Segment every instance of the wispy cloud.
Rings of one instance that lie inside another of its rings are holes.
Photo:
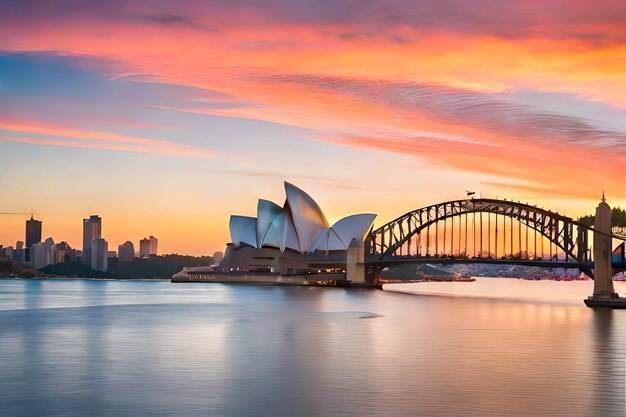
[[[165,155],[203,159],[222,159],[223,156],[211,151],[197,147],[178,143],[139,137],[101,132],[84,131],[52,126],[28,126],[10,123],[0,120],[0,141],[8,141],[33,144],[90,149],[98,149],[147,154]],[[33,137],[32,135],[40,135],[46,137]],[[14,135],[18,131],[20,135]]]
[[[284,75],[260,79],[272,93],[263,98],[265,102],[273,102],[273,106],[263,108],[218,110],[218,114],[240,114],[286,124],[291,123],[312,129],[323,129],[325,133],[313,133],[304,138],[347,146],[380,150],[419,158],[435,167],[483,174],[524,181],[524,185],[510,187],[540,195],[591,196],[602,186],[622,195],[619,165],[626,151],[626,132],[612,128],[599,126],[597,122],[578,116],[529,105],[518,100],[510,92],[484,93],[444,86],[322,76]],[[310,98],[309,91],[315,91],[315,101],[302,102],[293,98],[299,96]]]
[[[243,169],[239,170],[233,169],[210,169],[209,167],[208,171],[217,173],[241,176],[252,178],[267,178],[280,181],[294,181],[300,183],[315,184],[327,188],[356,191],[357,190],[364,191],[379,192],[379,190],[373,190],[369,187],[358,186],[353,182],[327,176],[318,176],[297,174],[285,172],[283,173],[264,170],[257,170]]]
[[[161,141],[178,143],[181,154],[193,153],[176,133],[189,133],[184,125],[156,126],[164,112],[204,117],[216,125],[224,118],[250,119],[308,130],[299,138],[414,157],[434,168],[486,174],[520,181],[539,193],[547,182],[551,194],[580,195],[605,182],[618,189],[619,166],[626,150],[626,130],[598,118],[592,120],[575,101],[604,102],[616,114],[626,106],[622,85],[626,82],[624,73],[626,6],[606,0],[593,2],[554,0],[543,2],[525,2],[480,0],[472,4],[460,0],[426,1],[368,1],[358,4],[339,0],[292,2],[284,0],[200,3],[186,0],[170,5],[145,0],[100,2],[88,1],[75,8],[73,2],[23,2],[0,5],[0,36],[9,39],[6,48],[17,51],[57,50],[82,59],[53,57],[46,61],[33,54],[34,65],[16,65],[22,57],[8,54],[15,69],[7,75],[0,111],[17,117],[28,111],[34,124],[49,125],[52,119],[79,132],[131,129],[128,138],[158,137]],[[514,95],[519,90],[568,94],[558,105],[568,111],[533,104]],[[82,144],[174,151],[168,145],[83,137]],[[74,136],[41,137],[23,132],[18,135],[9,132],[6,137],[73,143]],[[138,133],[132,122],[155,127],[152,131]],[[219,150],[221,136],[205,141]],[[57,82],[41,82],[52,74]],[[251,161],[256,155],[243,155]]]
[[[527,104],[521,103],[508,93],[485,93],[438,85],[395,82],[380,80],[349,79],[336,77],[320,77],[295,75],[264,78],[263,81],[273,81],[280,85],[303,85],[327,91],[330,96],[347,96],[362,102],[392,110],[406,119],[412,117],[425,117],[443,122],[451,125],[470,126],[485,132],[491,132],[523,139],[527,141],[542,141],[580,144],[598,148],[611,148],[615,152],[626,152],[626,132],[598,127],[582,116],[571,116],[534,108]]]
[[[619,43],[624,41],[626,35],[621,29],[626,19],[626,7],[621,1],[601,0],[592,3],[583,0],[505,1],[478,0],[471,2],[460,0],[442,0],[435,2],[423,0],[363,1],[358,3],[342,0],[323,1],[309,0],[295,2],[287,0],[272,0],[261,2],[253,0],[236,2],[225,0],[207,2],[179,1],[172,5],[146,0],[125,1],[121,0],[100,1],[87,0],[78,5],[72,0],[51,1],[33,0],[24,2],[12,1],[0,3],[0,12],[8,19],[52,20],[65,23],[81,20],[115,22],[123,21],[138,25],[158,25],[180,27],[204,27],[225,26],[235,18],[241,25],[259,25],[278,24],[282,26],[296,25],[337,30],[338,36],[347,39],[377,36],[396,42],[393,35],[403,28],[411,28],[423,32],[446,31],[469,36],[487,36],[504,38],[543,37],[558,39],[577,39],[591,43],[605,42]]]

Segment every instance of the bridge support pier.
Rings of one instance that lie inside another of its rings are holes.
[[[372,280],[368,278],[366,271],[365,260],[364,241],[353,239],[347,250],[346,265],[346,277],[350,282],[350,286],[365,287],[371,287],[376,285],[378,283],[371,282]]]
[[[593,247],[594,263],[594,286],[593,295],[584,301],[588,307],[626,308],[626,299],[622,298],[615,292],[613,282],[611,223],[611,209],[605,200],[604,194],[602,200],[596,209],[594,230],[599,233],[594,233],[594,243]]]

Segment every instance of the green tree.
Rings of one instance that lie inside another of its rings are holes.
[[[622,209],[619,207],[614,207],[611,211],[611,220],[612,226],[626,227],[626,210]],[[589,215],[578,218],[578,221],[584,224],[584,225],[592,227],[595,222],[595,215]]]

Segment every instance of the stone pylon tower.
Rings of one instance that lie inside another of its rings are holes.
[[[350,244],[347,250],[346,267],[346,278],[351,281],[351,285],[358,286],[362,286],[366,285],[366,275],[364,261],[364,241],[353,239]]]
[[[598,232],[594,234],[593,256],[594,258],[594,290],[593,294],[594,298],[598,297],[605,298],[603,297],[611,298],[616,296],[614,289],[612,277],[612,240],[610,236],[612,231],[611,218],[611,207],[606,203],[604,193],[601,201],[596,209],[594,230]]]

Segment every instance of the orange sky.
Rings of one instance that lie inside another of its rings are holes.
[[[575,216],[591,212],[604,189],[611,204],[624,206],[626,192],[621,182],[626,132],[626,6],[610,1],[465,2],[454,0],[436,2],[288,2],[284,0],[200,3],[139,1],[82,2],[80,7],[70,1],[40,2],[0,5],[0,175],[2,184],[0,212],[35,212],[44,222],[44,234],[80,247],[81,219],[95,213],[104,217],[104,235],[113,246],[152,234],[160,238],[160,252],[203,254],[222,249],[228,240],[228,216],[232,213],[253,215],[258,196],[282,203],[282,180],[288,180],[311,192],[331,219],[359,212],[377,212],[379,225],[409,210],[447,198],[462,197],[465,189],[531,202]],[[23,240],[24,215],[0,215],[0,245]]]

